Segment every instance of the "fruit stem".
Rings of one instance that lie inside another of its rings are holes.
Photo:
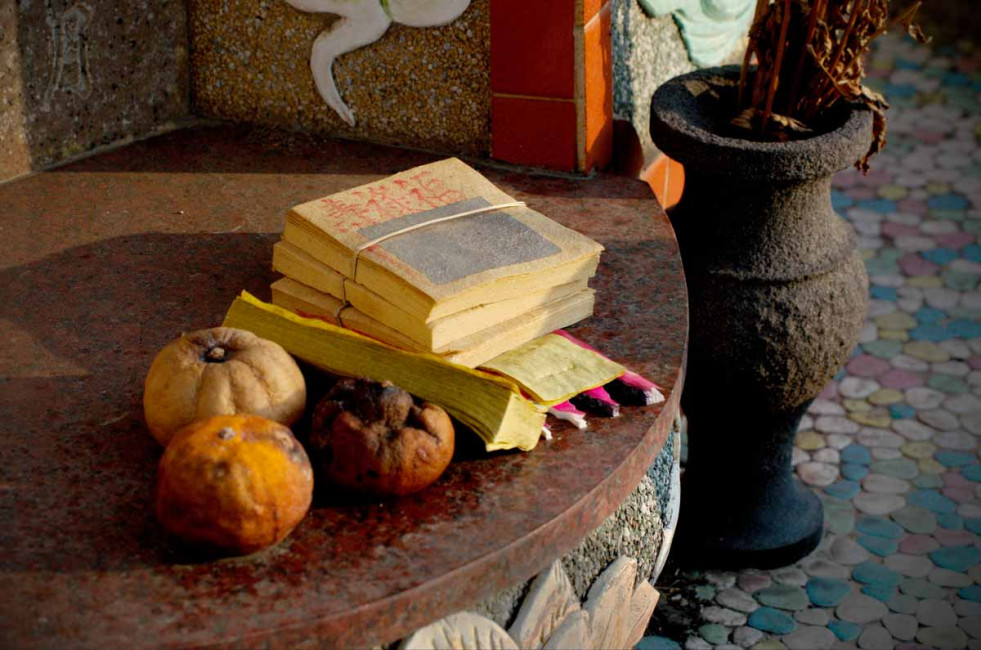
[[[205,354],[205,361],[212,362],[221,362],[225,361],[226,349],[220,346],[216,346],[209,349]]]

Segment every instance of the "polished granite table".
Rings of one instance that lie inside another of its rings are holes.
[[[431,154],[276,132],[215,126],[184,129],[0,186],[0,549],[0,648],[305,647],[365,646],[390,641],[532,576],[574,546],[633,490],[662,446],[678,408],[687,340],[687,302],[682,266],[671,226],[645,183],[621,177],[564,178],[497,167],[479,167],[492,181],[529,206],[601,242],[607,248],[593,285],[598,291],[596,314],[571,331],[664,386],[668,399],[663,406],[627,409],[617,420],[594,419],[586,432],[561,425],[531,453],[462,454],[435,485],[412,497],[373,503],[320,501],[284,544],[251,557],[207,562],[191,558],[163,536],[151,512],[155,471],[161,452],[142,422],[142,381],[156,351],[183,331],[217,325],[234,297],[242,288],[268,299],[271,252],[290,206],[437,159]]]

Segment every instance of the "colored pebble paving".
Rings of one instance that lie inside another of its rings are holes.
[[[981,255],[981,49],[921,46],[890,34],[879,41],[871,59],[869,84],[889,98],[889,144],[866,177],[852,170],[839,173],[833,180],[832,207],[853,226],[870,279],[868,319],[852,358],[812,405],[797,435],[794,462],[798,478],[820,494],[825,511],[825,536],[817,550],[792,568],[709,574],[709,581],[694,590],[704,615],[684,639],[646,636],[637,648],[675,650],[714,647],[790,648],[817,647],[940,647],[981,649]]]

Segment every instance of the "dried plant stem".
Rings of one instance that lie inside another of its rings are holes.
[[[779,81],[780,70],[785,49],[786,39],[789,28],[791,16],[791,6],[792,0],[784,0],[784,8],[775,58],[773,65],[773,70],[770,79],[764,109],[760,120],[761,124],[760,129],[762,131],[768,122],[772,113],[772,108]]]
[[[853,0],[852,6],[847,25],[839,38],[839,43],[835,56],[827,70],[833,71],[837,70],[848,48],[849,43],[855,30],[858,19],[862,12],[867,9],[868,0]],[[805,116],[805,120],[811,120],[821,110],[829,104],[829,98],[834,96],[838,83],[833,75],[827,75],[832,83],[826,84],[823,79],[816,87],[815,92],[817,99],[811,105]]]
[[[792,86],[786,102],[785,113],[792,116],[796,111],[800,87],[804,79],[804,67],[809,52],[808,45],[812,42],[819,18],[823,20],[827,7],[827,0],[813,0],[809,11],[807,27],[804,40],[799,52],[797,63],[794,72]]]
[[[743,107],[744,93],[748,72],[752,58],[757,46],[757,40],[760,28],[759,22],[769,4],[769,0],[757,0],[755,8],[754,15],[750,30],[747,48],[743,60],[738,90],[737,106]]]
[[[863,104],[873,112],[873,141],[867,154],[855,165],[866,171],[869,158],[885,144],[885,109],[889,107],[883,98],[862,85],[864,74],[863,59],[873,40],[889,27],[888,0],[757,0],[749,41],[740,76],[738,92],[738,114],[732,124],[757,132],[761,137],[783,140],[811,131],[839,100]],[[919,40],[926,40],[918,27],[911,22],[920,3],[918,2],[897,17],[908,33]],[[756,67],[751,66],[755,55]]]

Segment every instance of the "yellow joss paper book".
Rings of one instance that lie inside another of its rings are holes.
[[[274,271],[328,294],[343,300],[345,296],[344,284],[345,278],[342,274],[328,266],[319,262],[311,255],[300,248],[282,240],[275,243],[273,247],[272,267]]]
[[[602,245],[517,202],[459,159],[453,158],[415,168],[359,187],[296,206],[287,214],[283,240],[425,323],[479,305],[520,297],[530,292],[587,278],[595,274]],[[429,222],[475,211],[479,213],[433,224]],[[303,277],[292,276],[306,284],[313,284]],[[383,237],[390,237],[372,245],[366,245]],[[405,229],[429,223],[410,232]]]
[[[290,279],[341,301],[345,300],[360,313],[406,337],[416,344],[410,348],[440,353],[467,348],[472,345],[459,345],[459,341],[493,326],[509,321],[540,307],[551,309],[558,307],[560,300],[588,289],[587,278],[530,292],[518,297],[480,305],[427,322],[398,307],[372,291],[348,279],[302,250],[285,241],[274,244],[273,268]],[[382,340],[404,347],[401,343],[377,336]],[[276,300],[274,284],[274,304],[282,304]],[[287,292],[286,285],[280,291]],[[333,301],[324,299],[325,304]]]
[[[584,391],[604,385],[624,374],[625,367],[593,351],[575,344],[560,335],[548,334],[516,348],[482,364],[481,368],[504,375],[514,380],[539,403],[549,406],[563,402]]]
[[[320,318],[334,325],[346,328],[365,335],[397,348],[415,352],[427,352],[411,339],[393,329],[375,321],[344,301],[332,295],[320,292],[289,278],[281,278],[271,284],[271,302],[275,305],[287,309],[302,316]]]
[[[506,378],[454,364],[432,354],[406,352],[315,318],[306,318],[260,300],[244,291],[232,304],[222,325],[248,330],[263,338],[277,342],[292,355],[330,373],[347,376],[363,376],[378,380],[390,380],[418,398],[441,405],[455,418],[476,432],[483,440],[488,451],[510,449],[530,450],[537,444],[545,418],[543,410],[522,396],[516,384]]]
[[[587,288],[570,295],[540,306],[484,329],[443,344],[435,351],[335,297],[316,290],[290,278],[282,278],[271,285],[272,303],[303,315],[317,316],[330,322],[356,331],[401,349],[420,352],[433,352],[448,361],[469,367],[475,367],[515,347],[586,318],[593,312],[595,291]]]

